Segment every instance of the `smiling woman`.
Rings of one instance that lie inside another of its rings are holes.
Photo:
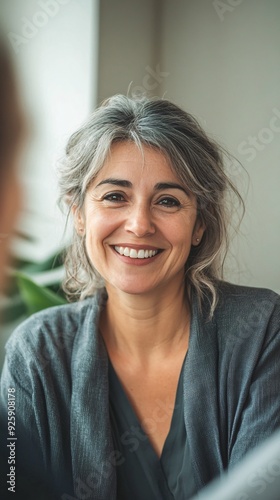
[[[242,200],[238,192],[224,172],[222,148],[209,139],[193,117],[168,101],[162,100],[131,100],[123,96],[115,96],[101,106],[94,114],[94,118],[72,136],[69,142],[65,160],[60,170],[61,202],[66,202],[66,206],[81,210],[84,205],[84,200],[88,188],[102,167],[102,173],[112,155],[112,146],[121,142],[130,143],[131,156],[137,151],[138,159],[138,174],[144,176],[145,156],[144,148],[152,155],[160,154],[157,161],[166,165],[173,182],[184,193],[191,195],[196,204],[197,219],[206,230],[202,240],[203,230],[198,240],[192,245],[189,257],[185,262],[186,286],[196,290],[200,302],[207,291],[211,302],[211,315],[218,300],[215,281],[222,276],[222,265],[228,245],[228,227],[231,222],[226,197],[231,192],[242,206]],[[73,244],[69,251],[66,261],[67,279],[65,285],[66,293],[75,300],[90,295],[99,287],[104,285],[102,277],[89,261],[82,233],[78,231],[74,236]],[[164,177],[157,179],[157,191],[167,187]],[[128,171],[130,161],[128,157],[126,161]],[[168,203],[163,201],[161,205]]]
[[[60,170],[61,203],[66,206],[74,225],[73,241],[65,258],[66,276],[64,287],[72,303],[47,310],[34,316],[18,328],[9,341],[2,379],[3,395],[11,385],[17,390],[17,409],[21,416],[17,425],[19,457],[18,467],[28,467],[30,489],[41,481],[42,489],[53,489],[51,498],[109,500],[188,500],[206,484],[239,461],[262,440],[280,426],[280,369],[278,360],[280,344],[280,297],[268,290],[237,286],[222,281],[222,266],[227,248],[231,192],[242,206],[242,200],[224,171],[223,152],[205,133],[192,116],[166,100],[133,99],[115,95],[92,114],[87,123],[70,138]]]

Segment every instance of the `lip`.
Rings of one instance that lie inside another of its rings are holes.
[[[114,243],[113,245],[109,245],[113,248],[116,246],[121,247],[126,247],[138,250],[142,249],[147,250],[154,250],[152,251],[159,250],[163,250],[162,248],[154,246],[142,244],[143,245],[138,244],[134,244],[124,243],[120,242],[122,243]]]
[[[110,247],[115,256],[116,256],[123,262],[132,266],[145,266],[151,264],[159,257],[163,250],[153,246],[147,245],[139,245],[123,244],[119,244],[117,245],[110,245]],[[128,256],[122,255],[117,252],[114,247],[116,246],[123,246],[137,250],[143,249],[144,250],[153,250],[153,251],[157,250],[159,252],[154,255],[154,256],[147,258],[139,259],[141,258],[131,258]]]

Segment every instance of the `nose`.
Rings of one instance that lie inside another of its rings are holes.
[[[156,233],[155,232],[155,226],[152,219],[152,215],[150,209],[150,207],[142,205],[139,205],[132,207],[128,215],[126,220],[125,227],[126,231],[130,232],[137,236],[137,237],[141,237]]]

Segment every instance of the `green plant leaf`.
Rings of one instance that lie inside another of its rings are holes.
[[[54,306],[65,304],[66,300],[59,295],[45,287],[38,286],[30,277],[19,272],[15,272],[16,277],[20,293],[24,302],[26,305],[29,314],[32,314],[41,310]]]

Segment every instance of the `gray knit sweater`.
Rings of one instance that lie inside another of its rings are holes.
[[[26,469],[27,485],[32,491],[51,488],[53,492],[44,498],[70,500],[116,500],[116,480],[115,469],[120,458],[117,450],[113,449],[110,425],[108,395],[108,357],[103,341],[98,332],[98,317],[104,302],[104,293],[99,294],[78,303],[52,308],[36,314],[19,326],[8,341],[6,358],[1,380],[1,406],[2,417],[5,427],[8,388],[15,388],[16,414],[16,428],[19,478]],[[207,310],[199,312],[195,297],[192,302],[192,321],[188,355],[183,374],[184,415],[193,471],[198,491],[225,469],[239,462],[246,453],[280,427],[280,297],[272,291],[220,283],[219,288],[220,300],[212,321],[207,321]]]

